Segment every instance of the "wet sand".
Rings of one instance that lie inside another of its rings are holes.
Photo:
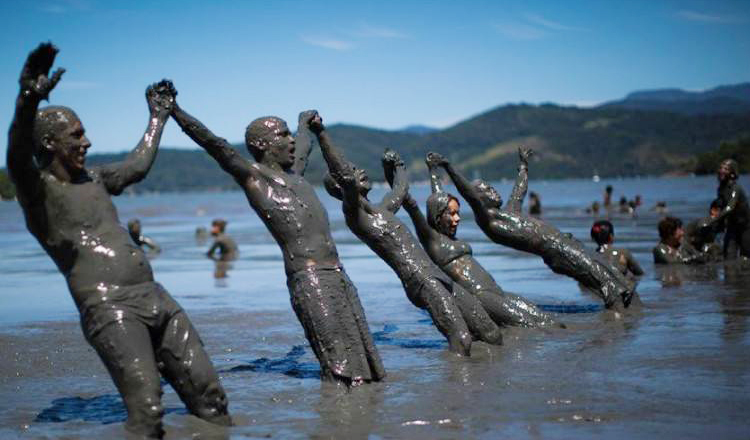
[[[289,304],[280,257],[273,252],[273,243],[254,234],[255,225],[235,225],[242,256],[221,284],[212,278],[212,262],[191,256],[204,248],[183,237],[195,229],[192,225],[165,215],[145,225],[149,233],[164,244],[165,252],[152,262],[156,276],[182,304],[197,327],[227,391],[235,427],[216,427],[189,415],[169,385],[164,388],[166,438],[438,438],[615,438],[697,438],[746,439],[750,430],[750,267],[719,264],[706,267],[655,269],[649,258],[658,217],[645,215],[636,220],[616,220],[618,243],[631,249],[647,271],[638,288],[645,307],[618,320],[608,312],[559,315],[569,328],[552,330],[504,329],[505,345],[497,347],[475,342],[471,358],[455,357],[426,315],[410,305],[392,272],[332,219],[343,263],[357,286],[388,375],[383,382],[350,390],[320,382],[318,366]],[[6,307],[0,329],[0,438],[122,438],[125,412],[115,389],[97,356],[84,340],[63,281],[34,246],[21,243],[15,262],[8,262],[2,293],[20,310],[26,310],[17,296],[24,295],[32,305],[46,301],[38,286],[47,285],[62,304],[43,314],[14,320]],[[458,234],[470,241],[479,261],[495,275],[501,286],[543,304],[599,304],[597,297],[581,291],[575,283],[553,274],[537,259],[487,243],[466,217]],[[549,221],[583,239],[591,220],[547,202]],[[123,206],[124,218],[144,206]],[[684,218],[699,211],[686,207]]]

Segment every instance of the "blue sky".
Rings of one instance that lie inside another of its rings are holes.
[[[93,0],[44,0],[25,2],[3,0],[0,9],[4,17],[1,33],[0,86],[0,125],[8,128],[18,87],[17,79],[26,54],[40,42],[50,40],[61,49],[55,65],[68,69],[50,102],[71,107],[79,114],[94,146],[90,152],[126,151],[137,143],[148,121],[143,89],[150,83],[166,77],[175,81],[181,105],[219,135],[233,142],[242,140],[245,126],[256,117],[274,114],[290,121],[294,130],[299,110],[318,108],[327,123],[344,122],[394,130],[414,123],[443,128],[498,105],[521,102],[589,105],[620,98],[634,90],[669,87],[698,90],[750,80],[750,1],[406,1],[213,1],[109,2]],[[165,130],[162,146],[195,147],[172,121]],[[0,163],[5,163],[5,145],[3,141]]]

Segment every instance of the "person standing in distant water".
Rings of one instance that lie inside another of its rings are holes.
[[[54,106],[38,109],[40,102],[48,97],[62,75],[62,69],[48,76],[58,50],[50,43],[43,43],[30,53],[22,70],[15,112],[8,136],[7,163],[10,176],[18,191],[18,200],[24,212],[27,228],[53,260],[64,277],[79,312],[83,334],[104,363],[124,402],[128,415],[124,428],[141,437],[160,438],[164,435],[161,377],[171,384],[191,414],[216,424],[231,425],[226,396],[198,334],[184,311],[162,286],[154,280],[152,269],[142,249],[136,246],[120,223],[111,196],[121,194],[125,188],[143,179],[154,162],[164,126],[169,117],[173,104],[172,85],[166,80],[148,87],[145,93],[150,114],[147,129],[136,147],[123,161],[89,168],[85,167],[86,152],[91,146],[79,117],[68,107]]]
[[[712,221],[719,216],[720,210],[720,201],[716,199],[711,202],[708,217],[702,218],[689,222],[684,229],[684,237],[682,241],[683,246],[693,253],[700,253],[705,255],[707,261],[718,261],[722,259],[723,251],[722,247],[716,243],[716,237],[719,231],[719,224]]]
[[[667,216],[659,222],[658,227],[660,238],[660,242],[652,251],[655,264],[696,264],[705,263],[705,256],[699,253],[692,252],[681,244],[684,236],[684,232],[681,219]]]
[[[717,190],[720,209],[719,215],[713,220],[713,224],[720,224],[725,229],[723,254],[726,260],[736,259],[738,254],[743,257],[750,258],[750,208],[746,194],[737,181],[739,174],[739,167],[736,161],[732,159],[726,159],[718,166],[717,175],[719,186]]]
[[[451,178],[462,197],[468,202],[474,213],[476,223],[489,238],[499,244],[540,256],[551,270],[573,278],[594,291],[604,302],[606,307],[621,312],[633,302],[640,303],[632,281],[623,276],[618,269],[589,251],[580,241],[537,218],[523,215],[521,211],[521,203],[526,194],[528,177],[528,157],[532,154],[531,150],[519,148],[520,165],[517,179],[506,207],[502,208],[502,199],[495,189],[484,181],[479,180],[471,182],[456,170],[447,159],[436,153],[428,153],[428,162],[431,167],[442,166]]]
[[[604,197],[603,202],[603,206],[605,210],[609,210],[611,207],[611,200],[612,196],[613,188],[611,185],[607,185],[605,189]]]
[[[281,249],[292,307],[321,366],[321,379],[339,382],[351,387],[383,379],[386,373],[373,339],[356,289],[343,268],[331,233],[327,213],[313,187],[304,177],[313,143],[307,122],[318,113],[310,111],[300,113],[296,140],[283,119],[269,116],[256,119],[246,127],[245,143],[255,162],[245,159],[225,139],[218,137],[199,121],[180,108],[175,101],[172,116],[186,134],[216,160],[221,168],[232,176],[245,193],[249,203],[264,223]]]
[[[236,243],[230,236],[225,233],[227,222],[222,219],[214,219],[212,222],[211,234],[214,238],[214,242],[206,253],[208,257],[216,261],[226,262],[235,260],[238,256],[238,248]],[[218,252],[218,256],[214,255]]]
[[[529,215],[536,216],[541,216],[542,212],[542,207],[540,199],[536,192],[531,191],[529,194]]]
[[[161,249],[156,242],[152,239],[146,236],[142,235],[141,222],[137,219],[131,219],[127,224],[129,233],[135,244],[141,247],[145,246],[149,248],[153,253],[159,253]]]
[[[617,266],[624,275],[633,277],[643,275],[644,273],[641,267],[628,250],[612,246],[614,242],[614,226],[609,220],[599,220],[594,223],[591,229],[590,234],[592,238],[598,245],[597,252],[605,256],[609,262]]]

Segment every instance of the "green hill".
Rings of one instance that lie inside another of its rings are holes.
[[[412,180],[425,180],[427,176],[423,160],[427,151],[436,151],[443,154],[470,175],[478,174],[489,180],[514,177],[517,165],[517,148],[521,145],[533,148],[536,153],[532,158],[531,177],[538,179],[589,177],[595,173],[603,177],[614,176],[655,175],[701,171],[700,167],[708,169],[720,152],[710,155],[721,145],[734,145],[738,139],[750,137],[750,113],[736,114],[731,113],[693,115],[662,111],[638,110],[608,106],[593,108],[566,107],[549,104],[545,105],[507,105],[490,110],[446,129],[432,132],[390,131],[343,124],[332,125],[328,129],[333,140],[355,164],[366,169],[373,180],[382,180],[380,157],[385,147],[393,148],[403,156]],[[161,148],[153,168],[145,180],[133,187],[133,191],[174,191],[235,189],[236,185],[206,153],[196,147],[195,150]],[[313,183],[320,183],[327,168],[317,147],[312,153],[306,177]],[[89,154],[88,165],[122,160],[126,153],[113,154]],[[244,156],[250,157],[243,146],[235,146]]]

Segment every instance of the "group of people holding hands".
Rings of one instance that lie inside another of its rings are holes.
[[[175,86],[166,79],[147,88],[146,95],[150,116],[146,131],[137,146],[122,162],[87,168],[84,159],[90,145],[81,122],[71,109],[59,106],[39,107],[62,77],[63,69],[49,73],[58,49],[46,42],[30,53],[23,68],[14,117],[9,133],[8,166],[28,228],[62,271],[80,314],[84,335],[105,364],[128,409],[127,429],[145,437],[163,437],[160,376],[172,385],[191,413],[213,423],[231,425],[225,392],[198,335],[185,312],[155,279],[140,244],[149,244],[134,223],[129,232],[121,226],[111,198],[145,177],[155,158],[163,128],[170,117],[234,179],[281,249],[292,307],[321,366],[321,378],[353,386],[381,380],[386,374],[356,289],[340,261],[324,207],[304,176],[309,154],[317,143],[330,170],[324,184],[328,192],[341,201],[347,227],[395,271],[411,304],[427,311],[452,352],[469,357],[473,341],[501,345],[503,326],[563,326],[552,316],[522,297],[505,292],[473,256],[470,244],[455,237],[460,220],[460,200],[441,186],[442,172],[448,175],[470,208],[481,230],[495,243],[540,256],[554,272],[572,277],[596,293],[607,308],[620,313],[639,302],[634,283],[618,263],[631,268],[629,253],[612,250],[604,226],[599,227],[600,252],[589,251],[581,242],[536,217],[523,214],[521,206],[527,191],[529,150],[519,149],[518,176],[507,204],[488,182],[467,180],[445,157],[432,152],[426,158],[433,188],[424,214],[410,193],[403,162],[396,151],[385,150],[381,161],[390,189],[380,201],[369,199],[371,184],[365,171],[351,162],[333,144],[320,115],[313,110],[300,113],[296,138],[281,118],[264,116],[249,123],[244,141],[254,160],[248,160],[178,105]],[[730,163],[719,191],[721,203],[718,215],[706,228],[726,228],[725,255],[738,247],[747,256],[749,242],[747,203]],[[394,214],[403,206],[414,224],[417,236]],[[214,224],[218,237],[226,224]]]

